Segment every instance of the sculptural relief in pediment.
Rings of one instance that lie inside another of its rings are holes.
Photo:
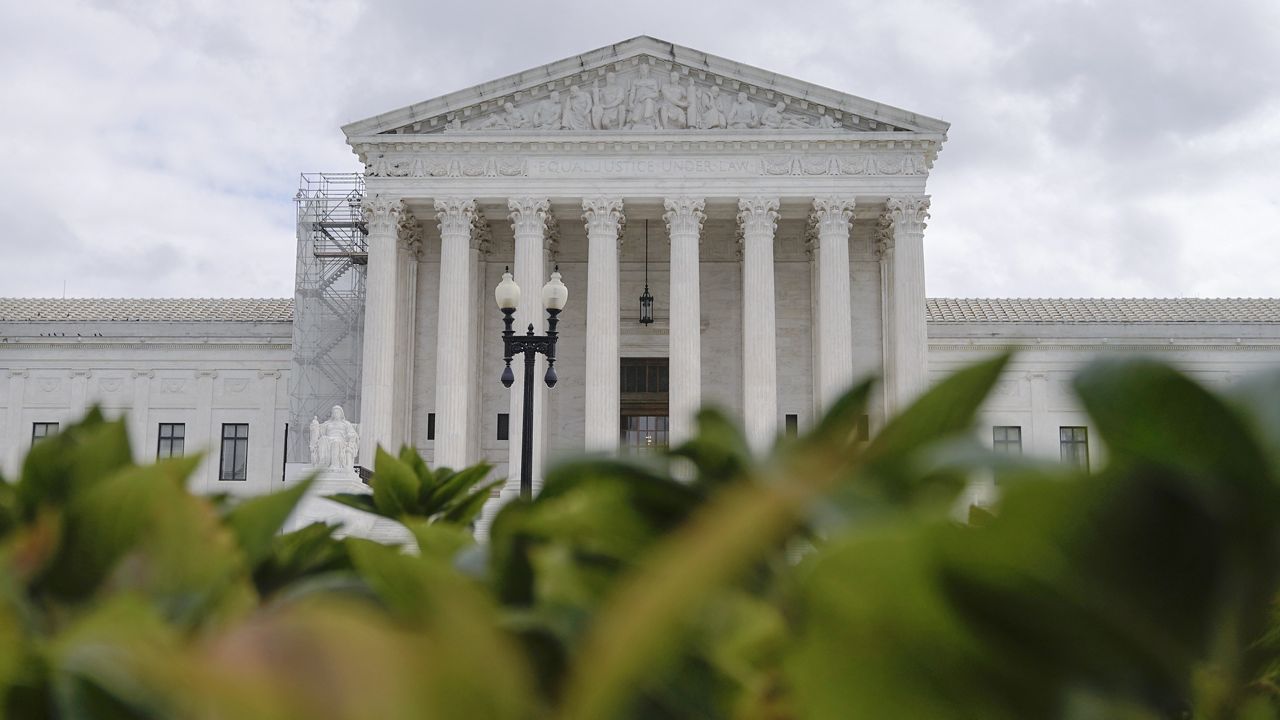
[[[597,68],[455,111],[449,112],[388,131],[395,134],[412,134],[497,131],[549,132],[727,130],[895,130],[899,128],[712,73],[667,62],[637,62]]]

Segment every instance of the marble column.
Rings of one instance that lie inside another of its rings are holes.
[[[475,203],[471,198],[439,198],[435,203],[441,236],[435,402],[436,424],[434,464],[438,467],[462,468],[468,464],[468,455],[472,384],[473,349],[475,328],[470,320],[473,307],[472,236],[476,213]]]
[[[623,221],[623,203],[620,197],[593,197],[582,200],[583,216],[588,238],[588,272],[585,381],[585,448],[592,452],[616,452],[619,440],[620,395],[619,368],[619,274],[618,253],[621,242],[621,228]]]
[[[417,272],[422,233],[421,225],[413,215],[402,211],[398,225],[397,262],[397,301],[394,400],[395,404],[394,419],[393,445],[397,450],[401,445],[413,444],[412,431],[414,358],[417,293]]]
[[[853,198],[820,197],[815,198],[810,220],[812,240],[817,245],[818,345],[818,401],[819,413],[825,412],[851,386],[853,378],[849,246],[849,224],[854,208]]]
[[[397,277],[397,223],[402,210],[401,199],[376,195],[366,198],[362,206],[367,226],[368,263],[367,267],[360,412],[360,445],[357,463],[371,469],[375,462],[375,450],[379,445],[393,454],[397,449],[393,435],[394,419]]]
[[[923,233],[930,203],[929,196],[919,195],[889,198],[886,203],[887,214],[892,224],[894,251],[892,271],[893,280],[892,321],[894,364],[892,370],[898,376],[894,386],[897,407],[900,409],[910,404],[927,386],[927,339],[923,239]]]
[[[546,259],[550,205],[547,198],[520,197],[509,199],[510,218],[514,236],[515,265],[513,276],[521,291],[521,298],[515,314],[514,327],[517,333],[525,333],[529,325],[533,324],[535,335],[546,331],[546,317],[541,298],[542,287],[547,280]],[[547,403],[544,383],[545,359],[539,354],[534,372],[533,411],[532,485],[536,495],[542,484]],[[523,374],[514,361],[515,381],[510,390],[510,419],[508,481],[504,494],[509,494],[513,489],[518,495],[523,423]]]
[[[689,197],[665,198],[663,218],[668,228],[670,248],[669,399],[669,441],[673,448],[693,435],[696,414],[700,406],[701,371],[700,356],[700,234],[704,220],[705,199]]]
[[[738,218],[741,227],[743,284],[742,288],[743,414],[747,440],[754,451],[761,453],[767,451],[774,441],[777,433],[777,372],[774,258],[774,239],[778,216],[779,200],[775,198],[755,197],[740,199]]]

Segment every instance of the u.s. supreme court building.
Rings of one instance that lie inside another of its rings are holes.
[[[307,462],[306,426],[340,404],[362,432],[358,463],[370,464],[374,445],[413,444],[433,463],[456,467],[486,459],[505,477],[520,455],[521,386],[502,387],[502,320],[492,294],[506,267],[522,289],[515,327],[545,326],[539,290],[557,266],[570,295],[559,326],[558,386],[535,388],[534,465],[578,451],[640,452],[688,437],[695,408],[712,403],[741,418],[752,446],[764,450],[780,433],[801,432],[854,380],[873,373],[884,377],[866,423],[869,434],[937,377],[990,353],[1014,348],[1021,353],[983,412],[982,437],[1000,449],[1087,463],[1101,452],[1069,390],[1071,372],[1098,354],[1144,352],[1172,361],[1208,384],[1225,385],[1256,369],[1280,363],[1280,299],[927,299],[924,257],[930,204],[928,181],[949,127],[942,121],[657,40],[637,38],[347,125],[342,132],[366,169],[362,175],[306,174],[298,194],[297,280],[294,300],[0,300],[0,444],[8,474],[32,442],[95,403],[129,418],[140,457],[205,448],[211,451],[196,483],[201,490],[257,493],[279,488],[290,464]],[[653,297],[651,322],[641,315],[641,295]]]

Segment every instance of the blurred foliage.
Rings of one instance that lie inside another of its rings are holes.
[[[309,483],[250,499],[196,496],[184,488],[200,457],[133,465],[123,422],[107,422],[99,412],[32,447],[17,481],[0,483],[0,713],[11,718],[737,718],[749,720],[804,718],[1197,718],[1280,719],[1280,373],[1261,376],[1227,394],[1214,394],[1166,366],[1138,359],[1093,364],[1074,384],[1106,461],[1091,474],[1052,464],[993,456],[974,440],[976,414],[1009,360],[1002,356],[943,380],[865,443],[856,437],[873,385],[855,386],[804,438],[784,439],[765,457],[753,456],[738,428],[716,411],[702,412],[694,439],[649,462],[584,457],[551,469],[537,498],[508,502],[494,518],[486,545],[472,541],[471,527],[495,483],[487,466],[430,469],[413,449],[377,454],[372,493],[332,499],[406,524],[417,551],[335,536],[325,524],[280,532]],[[956,507],[967,483],[997,477],[1001,496],[990,507]]]

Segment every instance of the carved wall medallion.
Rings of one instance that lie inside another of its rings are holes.
[[[185,379],[175,378],[166,378],[161,380],[160,387],[160,392],[164,394],[179,394],[184,391],[186,383]]]
[[[112,378],[104,378],[99,381],[99,387],[102,392],[111,393],[119,392],[123,386],[123,380],[120,378],[110,377]]]
[[[38,386],[41,391],[45,393],[52,393],[57,391],[61,386],[61,379],[57,378],[41,378],[39,381]]]

